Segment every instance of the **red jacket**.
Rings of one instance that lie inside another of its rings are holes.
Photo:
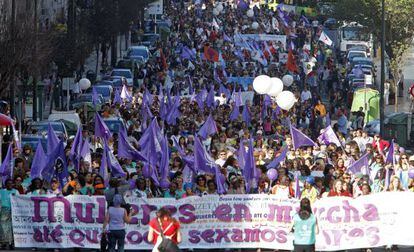
[[[380,152],[382,152],[386,149],[389,148],[390,145],[388,141],[381,139],[379,141],[379,146]],[[372,146],[374,150],[378,150],[377,142],[375,140],[372,142]]]
[[[348,197],[352,197],[352,195],[347,191],[343,191],[339,193],[338,193],[333,190],[331,190],[328,195],[328,197],[343,196]]]

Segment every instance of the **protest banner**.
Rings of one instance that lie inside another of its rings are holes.
[[[179,200],[162,198],[144,200],[133,197],[127,198],[133,209],[138,210],[138,214],[132,219],[126,230],[126,249],[149,249],[153,246],[147,242],[148,224],[159,208],[166,206],[180,222],[182,227],[183,241],[180,245],[181,248],[263,248],[289,250],[293,248],[292,241],[293,237],[289,230],[290,223],[298,207],[298,201],[294,199],[280,200],[271,195],[233,195],[219,196],[212,195],[200,197],[190,197]],[[318,219],[320,230],[317,240],[317,250],[327,251],[377,247],[391,244],[413,246],[414,242],[409,231],[414,223],[411,212],[414,194],[407,192],[391,193],[387,192],[360,197],[356,199],[341,197],[325,198],[316,202],[312,209]],[[71,196],[65,197],[24,195],[12,197],[13,228],[16,247],[67,248],[71,247],[98,248],[106,208],[105,197]]]
[[[283,46],[284,49],[286,46],[286,35],[263,34],[235,34],[234,37],[234,42],[236,46],[240,46],[245,47],[244,43],[247,42],[254,41],[258,42],[267,41],[271,41],[275,43],[273,44],[277,44],[280,41]]]

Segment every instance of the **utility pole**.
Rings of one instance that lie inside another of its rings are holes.
[[[37,10],[38,4],[38,0],[34,0],[34,21],[33,19],[34,25],[34,42],[33,59],[33,63],[34,67],[33,76],[32,81],[33,79],[33,117],[33,121],[37,121],[37,114],[38,110],[37,101],[37,79],[38,75],[37,64],[38,64],[37,59],[37,53],[38,33],[38,16]]]
[[[385,136],[384,127],[384,118],[385,120],[384,113],[385,108],[384,103],[384,93],[385,73],[385,0],[382,0],[382,14],[381,35],[381,75],[380,96],[380,134],[382,138]]]
[[[16,29],[16,5],[15,0],[12,0],[12,7],[11,26],[11,33],[12,45],[13,55],[15,55],[16,47],[16,35],[15,37]],[[15,112],[15,96],[16,76],[16,72],[14,72],[12,78],[10,85],[10,114],[11,118],[14,118]]]

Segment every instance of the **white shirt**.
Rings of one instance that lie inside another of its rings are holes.
[[[301,93],[301,101],[304,102],[312,98],[311,92],[308,90],[305,91],[304,89]]]
[[[226,160],[221,159],[217,159],[215,162],[215,164],[217,164],[222,167],[223,167],[223,166],[226,161]]]

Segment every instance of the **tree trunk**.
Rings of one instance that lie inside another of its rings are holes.
[[[116,66],[117,58],[117,37],[115,36],[113,36],[111,40],[111,66],[114,67]]]

